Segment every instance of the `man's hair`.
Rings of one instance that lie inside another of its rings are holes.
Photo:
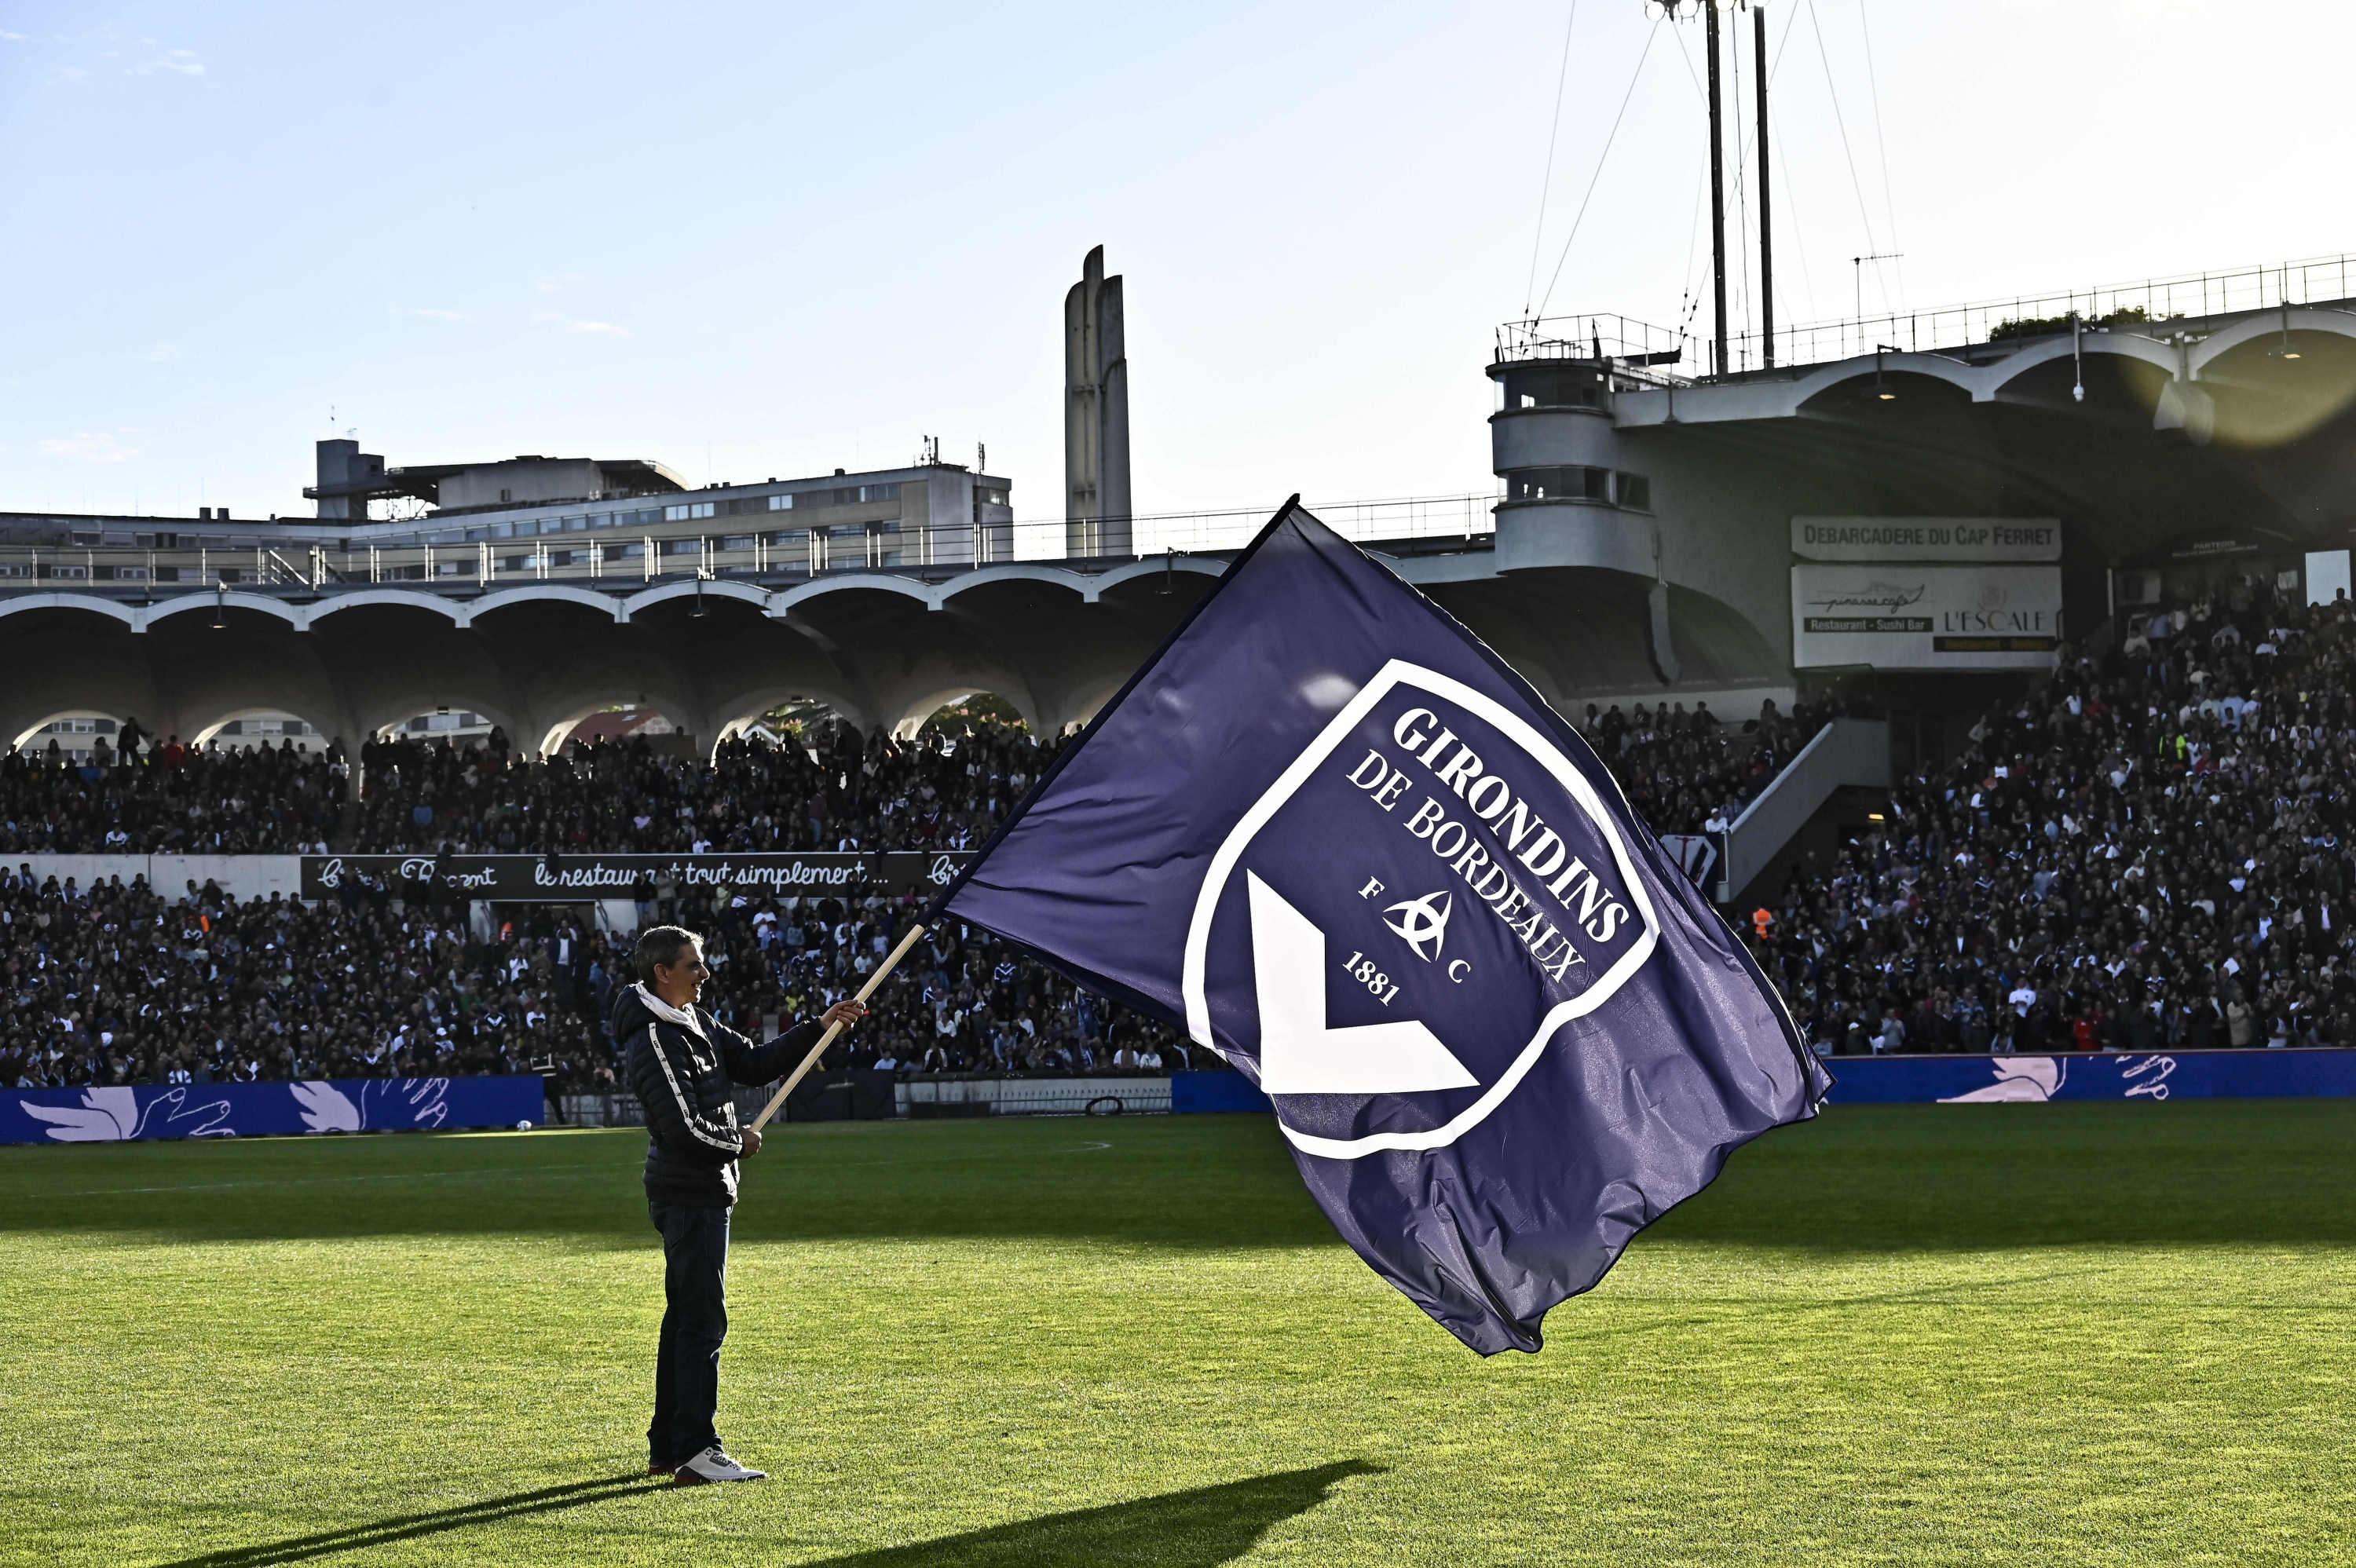
[[[640,982],[651,985],[655,979],[655,970],[658,965],[673,966],[679,964],[690,946],[700,940],[697,934],[679,926],[662,925],[648,928],[640,933],[634,953],[634,966]]]

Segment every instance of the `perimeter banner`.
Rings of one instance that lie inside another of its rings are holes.
[[[630,898],[648,883],[685,891],[718,889],[776,896],[935,891],[950,882],[969,855],[962,850],[681,855],[643,854],[474,855],[356,854],[302,857],[300,873],[301,897],[314,900],[365,892],[418,893],[438,883],[462,898],[488,901],[567,902]]]
[[[294,1135],[334,1132],[451,1130],[465,1128],[510,1128],[526,1122],[538,1125],[545,1116],[543,1081],[536,1076],[348,1080],[0,1091],[0,1144],[34,1144]]]

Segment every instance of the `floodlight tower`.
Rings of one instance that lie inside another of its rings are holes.
[[[1665,20],[1673,22],[1697,7],[1703,16],[1705,32],[1715,323],[1713,371],[1724,375],[1729,368],[1726,244],[1719,13],[1722,8],[1752,12],[1757,95],[1759,164],[1756,178],[1760,204],[1762,312],[1764,363],[1773,364],[1772,276],[1767,161],[1768,130],[1764,0],[1645,0],[1647,6],[1658,5]]]

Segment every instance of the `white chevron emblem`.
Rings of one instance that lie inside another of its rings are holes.
[[[1406,1020],[1334,1029],[1325,1024],[1326,951],[1324,933],[1258,876],[1247,871],[1259,1035],[1260,1089],[1272,1095],[1322,1093],[1368,1095],[1476,1087],[1478,1082],[1422,1021]]]

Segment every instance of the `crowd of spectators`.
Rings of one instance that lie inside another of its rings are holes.
[[[340,739],[313,752],[286,740],[275,747],[188,749],[175,736],[156,742],[133,722],[84,757],[59,749],[0,753],[0,853],[510,852],[772,852],[857,849],[958,849],[977,846],[1055,753],[1015,728],[989,722],[930,729],[907,741],[837,724],[816,725],[779,741],[757,734],[723,741],[710,759],[636,738],[569,745],[545,760],[522,755],[498,729],[478,743],[405,737],[364,741],[356,782]],[[1656,832],[1697,833],[1722,829],[1799,750],[1834,710],[1803,702],[1786,713],[1770,700],[1754,719],[1721,724],[1705,703],[1589,707],[1580,726]]]
[[[343,896],[312,904],[278,896],[240,901],[209,883],[174,894],[114,877],[87,887],[21,868],[0,874],[0,1084],[37,1087],[540,1072],[562,1093],[611,1090],[616,1050],[605,1025],[616,987],[629,984],[630,936],[587,929],[570,908],[534,905],[492,931],[472,929],[466,903],[396,902],[384,888],[348,884]],[[1185,1065],[1188,1052],[1171,1032],[1107,1005],[979,934],[950,924],[919,943],[865,1023],[830,1061],[905,1073],[979,1072],[1104,1072]],[[756,1038],[818,1012],[858,988],[914,910],[887,901],[758,900],[727,894],[648,901],[641,923],[679,922],[707,934],[707,1007]]]
[[[1756,952],[1815,1048],[1828,1052],[2130,1051],[2356,1043],[2355,831],[2344,781],[2356,773],[2356,617],[2347,601],[2310,608],[2264,581],[2246,581],[2131,625],[2114,652],[2064,651],[2053,677],[1987,716],[1951,764],[1920,773],[1894,790],[1883,827],[1844,846],[1828,864],[1803,864],[1780,896],[1751,915]]]
[[[2356,609],[2305,605],[2254,580],[2126,624],[2115,647],[2063,650],[2052,677],[1986,715],[1956,758],[1901,783],[1879,827],[1798,870],[1747,923],[1755,950],[1814,1046],[1830,1053],[2356,1044],[2356,827],[2340,782],[2356,772]],[[404,903],[357,878],[329,901],[238,901],[208,885],[175,894],[114,879],[86,888],[24,872],[0,874],[0,1083],[36,1086],[181,1080],[548,1072],[563,1090],[610,1086],[614,1047],[602,1022],[627,973],[627,942],[562,905],[520,909],[498,930],[472,930],[466,904]],[[575,747],[542,763],[507,746],[373,741],[364,749],[357,848],[423,851],[951,849],[976,846],[1055,755],[1015,729],[983,723],[902,742],[835,726],[777,743],[731,740],[708,764],[631,741]],[[341,749],[195,752],[131,733],[80,763],[52,750],[0,757],[0,842],[19,850],[298,848],[327,839],[347,790]],[[1174,1032],[1108,1005],[985,936],[952,927],[926,936],[839,1061],[897,1072],[1112,1072],[1204,1064]],[[712,1009],[750,1033],[783,1026],[852,992],[913,916],[914,901],[784,899],[665,887],[637,912],[706,933]],[[1725,725],[1702,704],[1587,710],[1580,726],[1659,832],[1721,829],[1836,711],[1829,705],[1766,706],[1755,720]]]
[[[84,887],[21,867],[0,877],[0,1083],[27,1087],[525,1072],[536,1061],[584,1085],[605,1067],[584,1028],[595,978],[582,963],[590,947],[577,930],[487,942],[467,933],[462,912],[445,917],[369,903],[230,897],[209,883],[175,894],[115,877]]]
[[[1722,833],[1840,709],[1834,700],[1799,701],[1785,712],[1772,699],[1763,702],[1756,718],[1736,723],[1721,722],[1703,699],[1689,711],[1684,702],[1634,705],[1632,714],[1590,703],[1577,725],[1626,793],[1630,803],[1657,835]]]
[[[519,756],[498,730],[479,747],[411,740],[372,741],[361,747],[363,790],[355,848],[364,851],[540,852],[579,848],[605,852],[776,852],[814,850],[965,848],[978,845],[1055,752],[1016,728],[986,722],[929,728],[906,742],[836,722],[778,741],[743,736],[722,741],[711,761],[663,752],[639,739],[567,746],[544,762]]]
[[[190,749],[176,734],[155,743],[133,721],[123,726],[115,743],[101,734],[86,757],[64,752],[53,737],[37,751],[0,750],[0,853],[162,853],[204,855],[323,850],[336,830],[346,786],[344,760],[339,747],[313,752],[284,740],[276,747]]]

